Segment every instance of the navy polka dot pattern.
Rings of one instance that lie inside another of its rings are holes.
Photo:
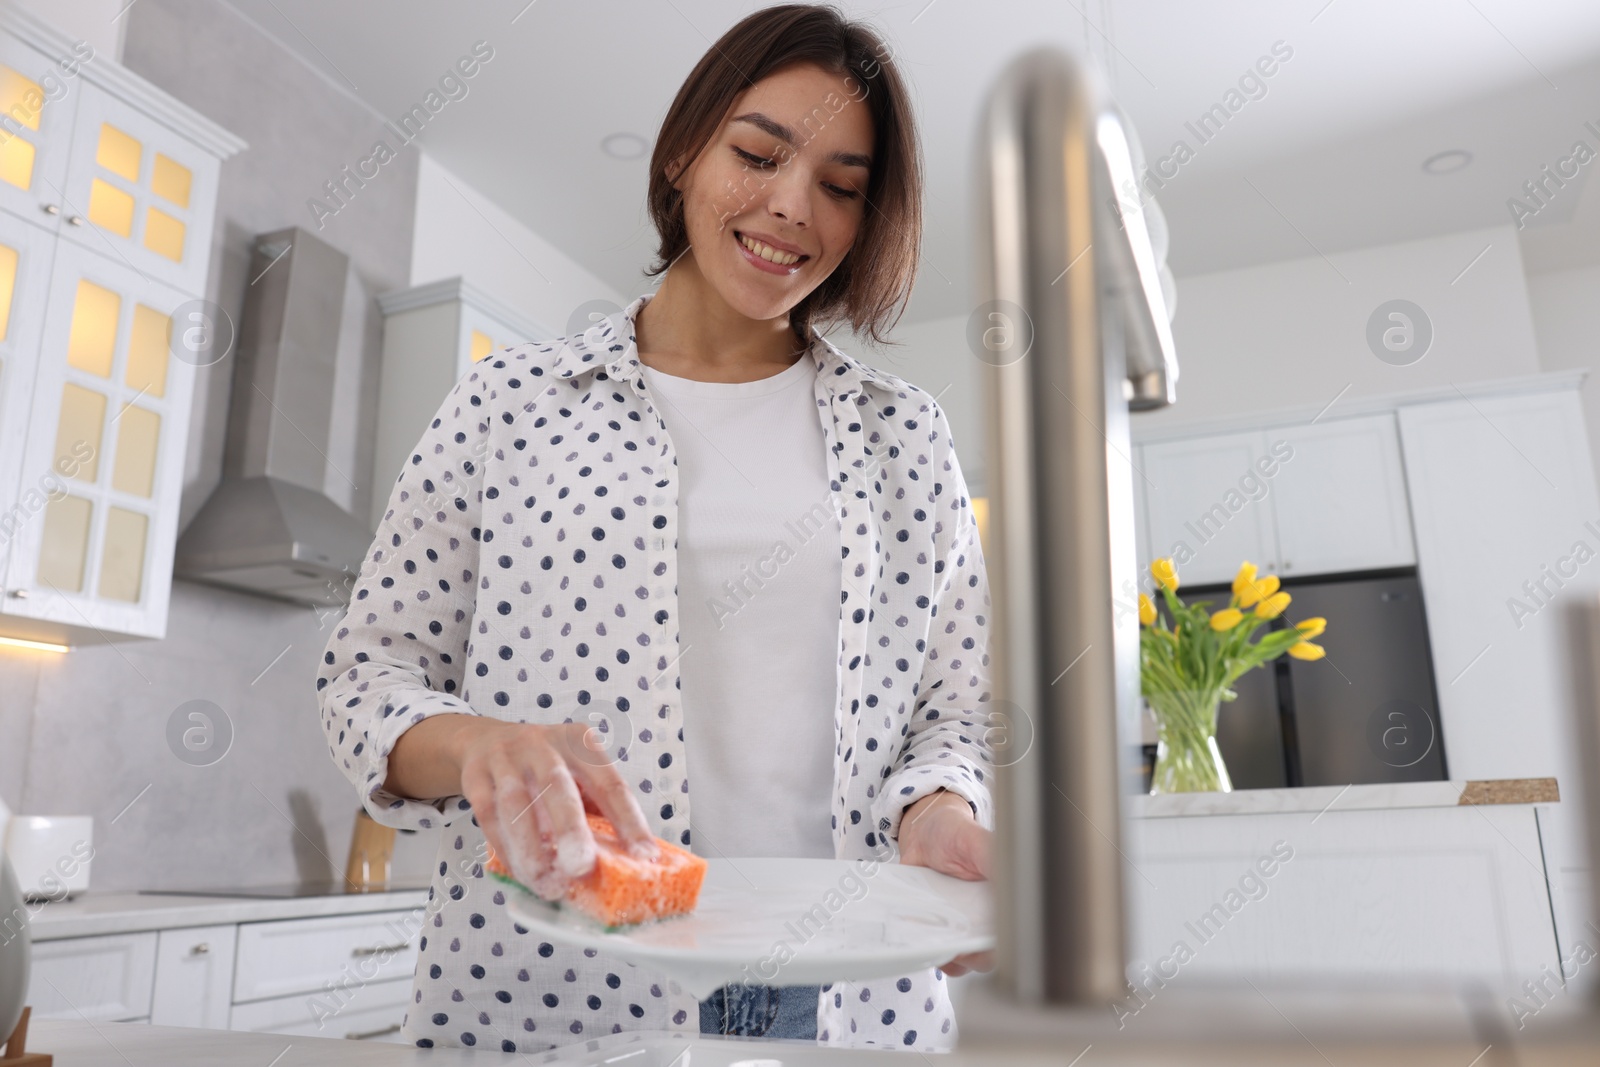
[[[504,349],[475,364],[444,400],[397,479],[347,612],[328,642],[316,686],[330,752],[376,821],[400,829],[442,828],[404,1034],[419,1046],[537,1051],[620,1030],[698,1030],[698,1003],[661,975],[585,950],[546,944],[508,918],[504,888],[483,873],[484,838],[463,796],[417,801],[386,791],[387,758],[402,732],[432,714],[458,713],[535,723],[590,722],[600,731],[659,837],[687,844],[692,800],[682,728],[676,564],[679,487],[674,449],[640,369],[633,323],[650,293],[578,335]],[[989,591],[973,513],[945,415],[927,391],[851,357],[817,334],[808,354],[818,366],[816,390],[842,544],[832,829],[837,859],[881,859],[896,843],[903,808],[942,788],[966,798],[982,825],[992,826],[987,737]],[[819,997],[819,1043],[944,1051],[957,1037],[945,980],[931,969],[896,979],[824,987]]]

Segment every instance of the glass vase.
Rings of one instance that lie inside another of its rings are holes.
[[[1216,742],[1217,713],[1222,699],[1221,689],[1192,692],[1157,692],[1144,694],[1156,720],[1158,739],[1156,758],[1150,791],[1152,795],[1169,793],[1232,790],[1231,781]]]

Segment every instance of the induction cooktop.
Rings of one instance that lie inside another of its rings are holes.
[[[139,890],[142,894],[272,899],[280,899],[325,896],[366,895],[394,892],[426,890],[430,886],[425,882],[398,882],[364,887],[331,881],[327,882],[293,883],[238,887],[155,889]]]

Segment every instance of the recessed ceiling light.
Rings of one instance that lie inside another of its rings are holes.
[[[603,138],[601,148],[609,155],[615,158],[629,160],[642,157],[646,152],[648,145],[644,138],[632,133],[615,133]]]
[[[1433,175],[1442,175],[1458,172],[1469,166],[1474,158],[1467,150],[1455,149],[1440,152],[1426,159],[1421,166],[1424,172]]]

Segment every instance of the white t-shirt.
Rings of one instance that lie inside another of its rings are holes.
[[[679,485],[679,663],[691,804],[691,849],[704,857],[780,856],[834,858],[829,805],[833,790],[841,569],[840,528],[830,495],[823,428],[815,394],[816,362],[807,354],[782,372],[748,383],[705,382],[673,376],[641,364],[645,380],[677,453]]]

